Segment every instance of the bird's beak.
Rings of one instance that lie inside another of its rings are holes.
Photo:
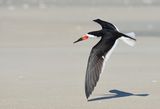
[[[74,42],[72,43],[76,43],[80,41],[87,40],[89,37],[86,35],[83,36]]]

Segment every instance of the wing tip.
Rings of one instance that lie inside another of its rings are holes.
[[[86,86],[85,91],[86,99],[88,100],[90,96],[91,95],[93,90],[91,91],[90,92]]]
[[[95,22],[102,20],[98,18],[96,19],[92,20]]]
[[[133,32],[128,33],[124,34],[127,35],[129,37],[131,38],[129,38],[122,36],[121,39],[127,44],[132,47],[134,47],[136,43],[137,39],[136,41],[136,34]]]
[[[89,98],[90,94],[85,87],[85,93],[87,100]]]
[[[89,95],[86,95],[86,99],[90,98],[89,97]]]

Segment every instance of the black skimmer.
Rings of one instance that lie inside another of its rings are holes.
[[[135,38],[135,34],[132,32],[125,34],[121,33],[116,26],[111,23],[98,19],[94,20],[93,21],[101,25],[102,29],[97,31],[93,31],[86,34],[82,37],[80,38],[76,41],[73,43],[76,43],[80,41],[86,40],[90,38],[99,37],[101,37],[100,41],[93,47],[90,53],[89,60],[88,58],[88,63],[86,72],[85,81],[85,91],[86,96],[87,100],[88,98],[91,94],[93,92],[94,88],[96,85],[100,75],[103,70],[105,61],[108,59],[112,52],[115,47],[118,40],[121,39],[129,45],[132,46],[134,46],[136,40]]]

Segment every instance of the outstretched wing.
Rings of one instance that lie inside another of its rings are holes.
[[[103,29],[107,29],[112,30],[119,31],[117,27],[111,23],[109,22],[104,21],[100,19],[94,19],[96,20],[92,20],[95,22],[99,24],[100,24]]]
[[[117,45],[115,44],[114,43],[114,42],[107,45],[105,45],[105,48],[101,46],[104,45],[100,43],[101,41],[96,45],[96,46],[92,48],[89,58],[86,72],[85,83],[85,93],[87,98],[88,98],[94,89],[94,88],[96,85],[99,79],[100,73],[102,72],[104,65],[105,61],[104,60],[108,59],[110,55],[114,48],[113,45]],[[105,49],[100,49],[103,48]]]
[[[98,56],[96,55],[97,53],[93,50],[95,49],[92,49],[89,59],[86,73],[85,82],[85,93],[87,98],[88,98],[90,94],[91,94],[94,89],[95,85],[96,87],[97,82],[99,79],[100,73],[101,73],[104,61],[104,58],[102,56]]]

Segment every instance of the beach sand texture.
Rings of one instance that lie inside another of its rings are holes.
[[[160,106],[160,57],[160,47],[159,26],[160,20],[159,7],[88,7],[55,7],[43,9],[29,8],[31,9],[19,9],[21,8],[11,9],[1,8],[0,13],[0,62],[0,108],[3,109],[158,109]],[[84,81],[87,62],[90,50],[99,39],[93,39],[75,44],[73,42],[87,32],[100,29],[100,26],[91,21],[96,18],[100,18],[112,22],[117,25],[122,32],[130,32],[134,31],[137,35],[137,42],[135,47],[130,47],[122,42],[119,43],[108,62],[106,64],[105,69],[90,99],[92,101],[86,101],[84,90]]]

